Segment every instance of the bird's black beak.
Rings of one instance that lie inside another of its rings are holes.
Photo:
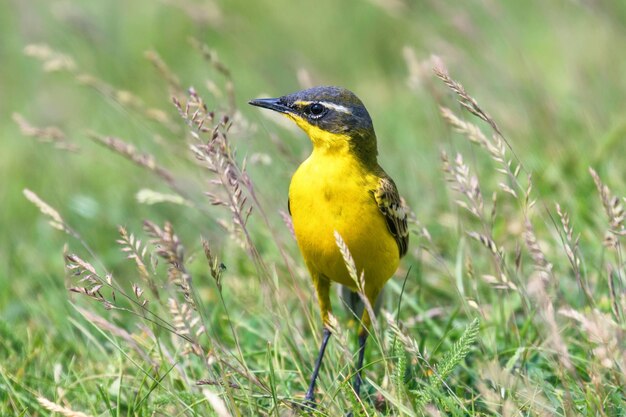
[[[276,111],[282,113],[290,113],[294,111],[289,107],[284,104],[283,103],[280,98],[264,98],[262,99],[254,99],[249,101],[249,104],[255,106],[265,108]]]

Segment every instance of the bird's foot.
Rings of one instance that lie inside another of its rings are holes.
[[[311,413],[316,411],[317,409],[317,404],[314,398],[314,395],[310,395],[307,391],[306,397],[305,395],[304,401],[298,404],[301,411]]]

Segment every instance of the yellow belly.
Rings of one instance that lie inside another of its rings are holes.
[[[334,231],[339,232],[352,254],[359,274],[364,271],[366,289],[380,289],[396,270],[399,262],[399,253],[397,244],[387,228],[385,220],[378,208],[371,191],[376,189],[379,179],[375,174],[369,173],[359,164],[350,158],[339,158],[314,153],[298,169],[292,179],[289,192],[290,206],[296,238],[306,264],[313,276],[320,274],[333,281],[355,288],[355,283],[350,277],[334,238]]]

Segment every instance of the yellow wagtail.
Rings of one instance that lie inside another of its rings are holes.
[[[395,273],[401,257],[406,253],[408,244],[407,215],[394,183],[377,162],[377,141],[371,118],[362,102],[349,90],[338,87],[315,87],[277,98],[251,100],[249,104],[280,112],[292,120],[306,132],[313,144],[313,151],[293,175],[289,190],[289,208],[297,241],[317,292],[321,315],[324,325],[323,338],[305,400],[313,403],[315,384],[329,337],[329,315],[331,311],[329,292],[331,280],[357,291],[357,285],[351,277],[333,235],[338,232],[346,244],[354,260],[358,273],[364,273],[364,294],[373,307],[384,284]],[[361,383],[361,372],[368,326],[371,322],[368,310],[364,309],[361,317],[358,358],[353,390],[359,395]]]

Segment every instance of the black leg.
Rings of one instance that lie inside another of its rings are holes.
[[[359,342],[358,358],[355,377],[353,386],[357,396],[360,397],[360,390],[362,383],[362,376],[361,376],[364,358],[365,349],[365,345],[368,335],[367,331],[363,331],[359,336],[358,340]]]
[[[330,330],[324,327],[323,333],[323,337],[318,356],[313,373],[311,377],[310,384],[305,397],[305,401],[309,403],[314,403],[314,396],[316,380],[318,376],[321,365],[327,344],[331,334]]]

